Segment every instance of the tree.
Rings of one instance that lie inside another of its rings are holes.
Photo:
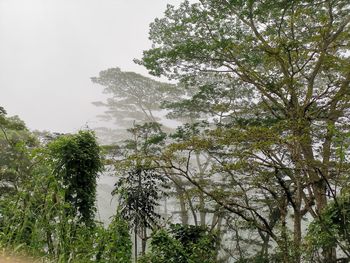
[[[140,123],[151,122],[155,122],[159,121],[159,117],[154,116],[154,112],[160,111],[161,102],[164,100],[172,100],[181,95],[176,85],[157,81],[133,72],[124,72],[117,68],[112,68],[100,72],[98,77],[91,78],[92,82],[100,85],[104,87],[104,92],[113,96],[105,102],[93,102],[97,106],[103,106],[107,108],[105,115],[101,116],[105,119],[115,121],[119,126],[123,126],[125,128],[131,128],[133,121]]]
[[[125,150],[123,158],[115,164],[118,175],[118,180],[112,193],[118,196],[119,204],[120,216],[125,220],[134,228],[135,240],[135,259],[137,260],[138,253],[137,250],[137,237],[139,236],[142,241],[142,254],[146,252],[147,229],[154,229],[158,224],[161,217],[157,211],[158,203],[165,193],[167,178],[155,168],[152,160],[146,157],[160,150],[160,145],[166,135],[160,131],[160,127],[158,123],[147,123],[142,125],[135,125],[135,127],[129,130],[133,137],[132,139],[126,141],[124,147],[121,147]]]
[[[252,98],[249,104],[244,105],[240,99],[233,101],[232,107],[238,109],[236,112],[228,111],[231,119],[226,126],[217,128],[211,141],[225,146],[225,152],[216,150],[216,156],[219,164],[235,179],[247,178],[251,174],[257,189],[276,201],[276,207],[280,215],[277,220],[285,229],[276,235],[265,217],[265,213],[236,202],[225,208],[247,220],[252,220],[259,231],[264,232],[283,248],[288,248],[285,237],[289,226],[285,224],[288,213],[293,215],[293,255],[288,256],[285,249],[285,262],[300,262],[300,248],[302,240],[302,219],[307,213],[317,219],[327,204],[327,179],[333,187],[342,176],[346,176],[347,168],[335,154],[336,144],[336,134],[346,132],[348,128],[350,68],[349,57],[349,2],[344,0],[332,1],[245,1],[201,0],[194,4],[184,1],[178,9],[168,5],[164,18],[158,19],[151,25],[150,38],[154,44],[151,50],[145,51],[141,63],[154,75],[162,75],[188,82],[201,76],[209,78],[215,73],[233,84],[231,89],[242,90],[251,90]],[[336,262],[335,249],[324,247],[323,258],[328,262]],[[254,211],[252,218],[245,213],[250,211]],[[228,203],[217,199],[223,205]],[[232,158],[221,158],[225,155]]]
[[[30,155],[32,151],[38,144],[38,142],[33,134],[29,132],[25,125],[25,123],[17,116],[8,117],[4,108],[0,107],[0,190],[1,188],[0,198],[5,195],[10,194],[16,194],[20,186],[28,177],[31,172],[32,164]]]
[[[82,222],[88,225],[93,224],[95,212],[96,186],[96,179],[99,173],[102,169],[102,163],[100,153],[100,149],[92,132],[88,131],[79,131],[79,133],[74,135],[61,136],[50,144],[51,154],[53,158],[55,173],[63,189],[65,189],[65,201],[71,205],[70,214],[76,217]]]

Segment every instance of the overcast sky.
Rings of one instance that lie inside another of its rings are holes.
[[[99,71],[117,66],[124,70],[146,74],[146,70],[132,62],[133,58],[140,58],[143,50],[149,48],[151,44],[148,39],[148,30],[149,24],[154,18],[162,16],[167,3],[177,5],[182,0],[0,0],[0,106],[4,106],[9,115],[19,115],[31,129],[47,130],[61,132],[73,132],[83,127],[87,124],[91,127],[98,126],[96,115],[102,110],[92,105],[91,102],[103,99],[102,88],[91,83],[90,77],[97,76]]]

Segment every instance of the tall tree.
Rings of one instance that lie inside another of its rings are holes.
[[[270,0],[262,1],[201,0],[197,3],[191,4],[186,0],[177,8],[168,5],[164,18],[158,19],[151,25],[150,38],[154,44],[151,50],[145,51],[141,64],[145,65],[153,75],[162,75],[187,81],[199,75],[206,76],[216,73],[235,85],[232,89],[244,89],[251,90],[253,98],[248,105],[243,105],[241,100],[234,101],[234,106],[238,111],[230,112],[231,121],[229,127],[218,127],[215,135],[218,139],[215,143],[221,143],[232,157],[225,166],[232,164],[228,172],[237,179],[248,174],[261,175],[254,182],[260,182],[258,188],[263,189],[263,176],[273,185],[277,186],[278,191],[268,186],[266,192],[277,199],[280,216],[279,221],[284,222],[288,213],[293,214],[293,244],[295,256],[284,258],[285,262],[300,262],[300,249],[302,238],[302,218],[308,213],[317,218],[327,203],[327,189],[335,185],[340,177],[346,175],[347,169],[343,164],[339,170],[340,159],[336,155],[336,134],[346,132],[348,128],[350,68],[349,54],[350,38],[350,6],[347,0],[325,1],[274,1]],[[255,214],[260,222],[257,227],[268,234],[279,244],[285,230],[276,236],[263,216]],[[323,257],[328,262],[335,262],[334,249],[324,248]],[[246,164],[238,169],[233,163]],[[231,209],[239,215],[241,210]],[[332,183],[327,188],[326,180]],[[239,202],[234,207],[238,208]]]
[[[172,100],[180,95],[182,95],[176,85],[157,81],[133,72],[124,72],[117,68],[111,68],[100,72],[98,77],[91,78],[92,82],[100,85],[104,87],[104,93],[111,95],[111,98],[108,98],[106,102],[97,101],[93,103],[97,106],[103,106],[107,108],[107,111],[101,117],[105,119],[114,121],[120,126],[126,128],[130,128],[135,120],[137,123],[156,122],[160,120],[159,117],[155,116],[155,112],[160,111],[161,102],[164,100]]]
[[[167,178],[160,172],[156,169],[153,160],[149,157],[160,151],[161,144],[165,137],[165,133],[160,132],[160,125],[157,123],[148,123],[141,125],[136,125],[128,131],[132,134],[132,139],[125,141],[124,151],[115,164],[115,168],[118,175],[118,179],[113,194],[117,195],[119,200],[119,207],[120,215],[134,228],[135,248],[135,259],[137,262],[138,250],[138,237],[140,237],[142,242],[142,248],[141,253],[144,254],[146,250],[146,242],[148,238],[147,233],[147,229],[154,229],[159,223],[161,216],[157,210],[160,200],[165,194],[164,190],[167,188]]]
[[[102,169],[102,163],[100,153],[100,149],[92,132],[88,131],[80,131],[78,134],[62,136],[55,140],[49,145],[54,163],[55,173],[65,192],[65,201],[71,205],[71,208],[69,213],[76,217],[87,225],[91,225],[93,223],[95,214],[96,186],[96,181],[98,174]]]

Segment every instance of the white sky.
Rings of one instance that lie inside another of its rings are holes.
[[[95,107],[90,102],[103,99],[102,88],[91,83],[90,77],[97,76],[100,71],[113,67],[119,67],[123,70],[134,71],[145,75],[147,71],[140,66],[134,64],[132,60],[141,57],[142,51],[150,47],[148,36],[149,23],[157,17],[161,17],[165,9],[167,3],[178,5],[182,0],[0,0],[0,106],[4,106],[9,115],[19,115],[31,129],[47,130],[59,132],[72,132],[84,127],[86,123],[91,127],[98,126],[96,115],[103,110]]]

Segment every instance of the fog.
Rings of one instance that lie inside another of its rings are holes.
[[[0,106],[4,106],[9,115],[19,115],[26,123],[30,129],[47,130],[57,132],[73,132],[86,126],[95,127],[99,125],[96,115],[100,113],[103,109],[95,107],[90,102],[103,99],[102,88],[91,83],[90,77],[97,76],[100,70],[118,66],[123,70],[133,71],[143,74],[147,74],[146,70],[140,66],[134,64],[132,60],[141,57],[142,51],[150,47],[148,36],[149,23],[163,14],[167,3],[177,5],[181,0],[29,0],[0,0]]]

